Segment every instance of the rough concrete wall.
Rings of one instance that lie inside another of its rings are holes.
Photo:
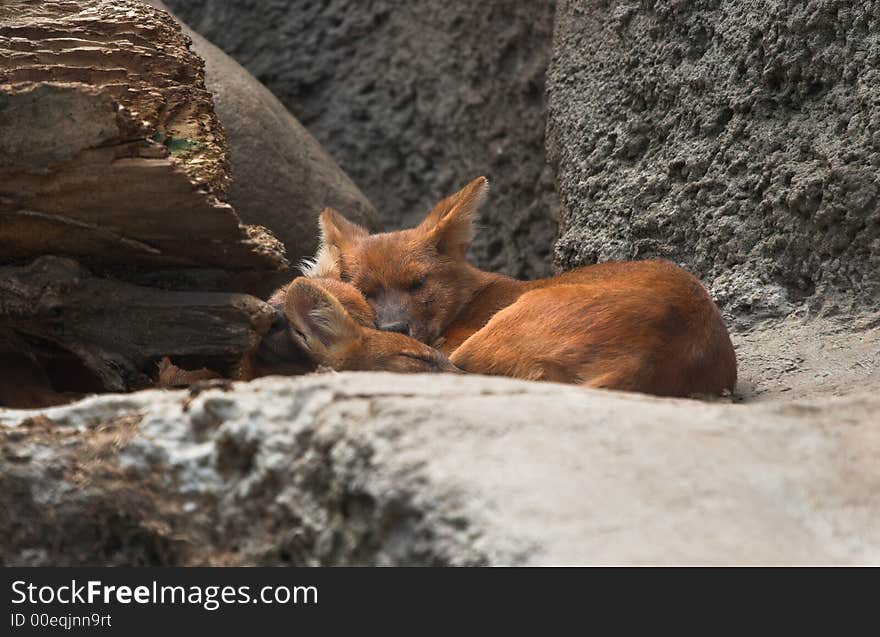
[[[337,0],[327,3],[280,0],[172,0],[166,3],[187,23],[234,57],[271,89],[340,164],[376,206],[387,229],[415,223],[436,200],[452,192],[477,175],[486,174],[494,187],[479,221],[485,227],[474,244],[472,255],[481,266],[524,277],[548,273],[556,226],[556,200],[553,181],[544,158],[544,80],[552,30],[554,1],[522,2],[511,0],[437,2],[430,0],[411,2]]]
[[[559,3],[553,57],[548,78],[548,152],[556,168],[561,207],[556,263],[563,268],[614,258],[664,257],[683,263],[710,285],[728,316],[743,324],[760,317],[785,315],[804,303],[827,314],[877,305],[880,289],[880,2],[823,0],[648,2],[564,0]]]

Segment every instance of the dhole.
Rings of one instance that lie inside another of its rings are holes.
[[[480,176],[457,193],[440,201],[417,228],[373,235],[330,208],[321,213],[322,243],[314,261],[306,265],[306,276],[350,283],[365,296],[379,330],[409,336],[443,351],[459,369],[470,372],[549,380],[672,396],[732,392],[736,381],[736,359],[730,339],[717,307],[699,281],[678,267],[665,261],[612,262],[579,268],[558,276],[535,281],[521,281],[477,269],[467,262],[465,253],[473,232],[473,215],[487,194],[487,180]],[[288,319],[303,313],[318,318],[316,328],[327,324],[327,317],[337,309],[307,309],[315,296],[306,296],[301,308],[289,295],[284,308]],[[325,330],[319,347],[328,347],[334,333]],[[363,341],[358,355],[365,356],[373,342]],[[346,364],[355,364],[347,353]]]
[[[373,310],[360,293],[350,285],[337,280],[315,280],[301,277],[294,280],[284,292],[284,314],[289,324],[288,332],[292,341],[316,363],[337,370],[379,370],[401,372],[456,372],[460,371],[439,351],[400,333],[374,329],[375,317]]]
[[[277,319],[254,353],[244,359],[238,377],[244,379],[273,374],[285,375],[300,374],[315,370],[319,366],[328,367],[338,371],[373,370],[404,372],[460,372],[441,352],[402,334],[376,330],[374,311],[361,294],[349,284],[336,280],[299,278],[274,293],[268,302],[276,308]]]
[[[300,375],[325,367],[340,371],[366,370],[404,372],[460,372],[443,353],[402,334],[374,329],[375,316],[372,308],[355,288],[341,281],[300,277],[276,291],[268,301],[276,310],[276,320],[255,351],[245,356],[231,375],[238,380],[249,380],[266,375]],[[166,356],[159,364],[158,387],[177,387],[223,377],[209,369],[185,370],[175,366]]]

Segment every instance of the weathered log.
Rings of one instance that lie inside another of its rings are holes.
[[[38,256],[49,252],[87,258],[88,262],[188,266],[218,266],[228,270],[276,270],[284,263],[281,245],[262,228],[241,226],[233,209],[221,200],[229,181],[224,134],[204,84],[203,62],[188,48],[189,42],[171,17],[135,1],[82,0],[74,2],[37,2],[11,0],[0,8],[0,255],[6,259]]]
[[[0,407],[36,407],[47,406],[66,402],[68,396],[54,389],[48,374],[39,361],[34,351],[20,335],[8,328],[0,328]]]
[[[223,201],[229,178],[225,136],[204,83],[203,63],[189,48],[190,41],[170,16],[134,0],[86,0],[50,1],[8,0],[0,5],[0,404],[44,404],[89,391],[136,389],[149,384],[162,357],[223,368],[254,347],[270,322],[272,310],[257,299],[241,294],[286,266],[281,244],[264,228],[242,225],[232,206]]]
[[[124,390],[150,385],[159,360],[166,355],[195,360],[234,364],[241,353],[255,347],[273,319],[274,312],[268,305],[249,295],[217,292],[173,291],[132,285],[124,282],[94,276],[70,259],[46,256],[24,267],[0,267],[0,322],[26,341],[31,338],[35,344],[29,348],[7,346],[7,351],[16,352],[20,360],[41,358],[33,349],[41,344],[50,346],[48,361],[42,361],[51,377],[53,361],[63,360],[62,352],[67,352],[80,361],[84,372],[92,376],[103,389]],[[56,389],[71,388],[76,379],[62,377],[53,385]]]
[[[226,53],[178,20],[182,30],[192,41],[191,47],[205,62],[205,83],[213,98],[215,110],[226,135],[232,180],[227,197],[244,223],[266,226],[284,244],[289,262],[295,263],[314,254],[318,241],[318,213],[326,206],[342,211],[350,220],[373,230],[381,229],[376,209],[320,144],[266,87]],[[169,10],[160,0],[146,0],[147,4],[163,10]]]

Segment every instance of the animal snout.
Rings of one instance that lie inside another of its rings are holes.
[[[410,325],[406,322],[400,321],[396,322],[379,325],[378,328],[379,330],[387,332],[394,332],[403,334],[407,336],[411,335]]]
[[[280,332],[286,332],[288,328],[288,322],[286,317],[282,310],[276,307],[274,318],[267,335]]]
[[[275,362],[293,359],[302,358],[302,354],[293,342],[289,335],[289,322],[281,309],[276,308],[275,316],[267,332],[261,340],[255,352],[256,359],[265,362]]]

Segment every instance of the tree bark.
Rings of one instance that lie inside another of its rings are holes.
[[[48,256],[38,259],[24,267],[0,267],[0,323],[20,337],[17,349],[22,357],[41,359],[48,372],[56,371],[60,362],[73,355],[99,384],[100,389],[122,391],[149,386],[156,373],[158,361],[165,356],[194,361],[209,361],[216,367],[232,366],[245,352],[254,348],[273,320],[274,310],[260,300],[245,294],[221,292],[175,291],[133,285],[122,281],[94,276],[73,260]],[[63,369],[56,373],[56,389],[75,387],[76,379],[66,377]],[[22,346],[22,342],[46,344],[48,354],[42,356]]]
[[[243,225],[224,197],[229,180],[225,137],[205,86],[202,61],[188,48],[190,42],[170,16],[134,0],[6,1],[0,7],[0,267],[0,379],[12,379],[12,388],[0,389],[0,401],[27,402],[24,389],[15,400],[16,369],[29,368],[28,383],[38,385],[47,377],[56,391],[79,373],[93,380],[84,389],[130,390],[149,384],[157,360],[170,355],[197,362],[232,362],[254,346],[269,324],[271,310],[257,299],[238,292],[256,289],[257,283],[286,266],[281,244],[265,228]]]

